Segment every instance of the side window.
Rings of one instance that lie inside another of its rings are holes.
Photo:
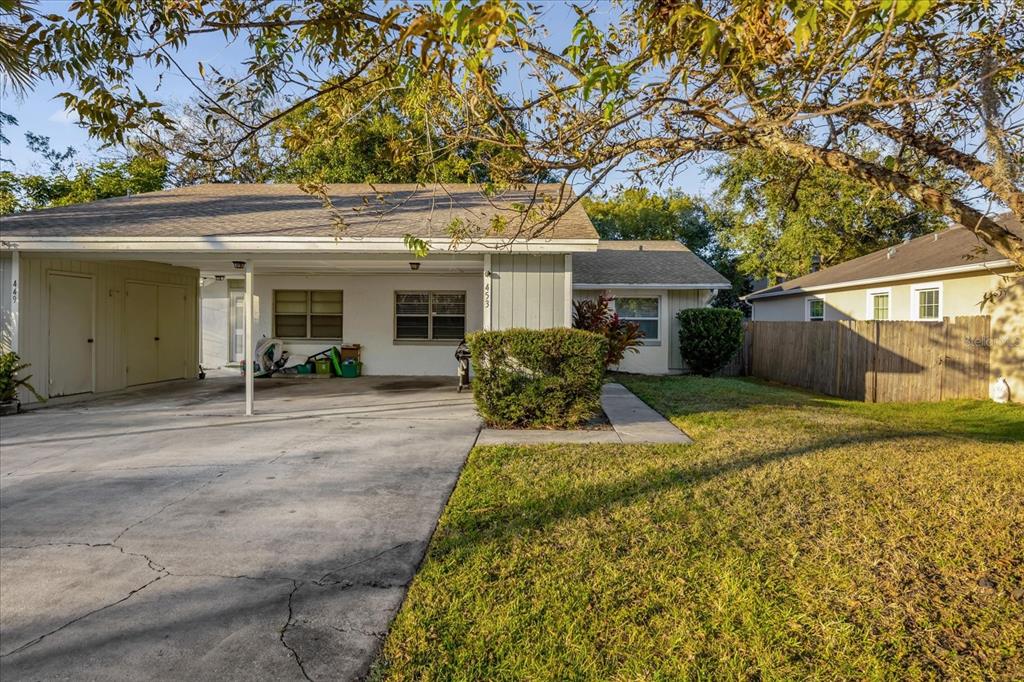
[[[659,297],[616,297],[614,305],[617,313],[621,319],[638,324],[646,340],[659,341]]]
[[[940,299],[941,293],[938,288],[925,288],[916,291],[917,297],[917,303],[918,319],[923,320],[938,320],[940,316]]]
[[[879,321],[886,321],[890,319],[890,294],[889,290],[868,291],[868,311],[869,319]]]
[[[806,321],[823,321],[825,317],[825,302],[823,299],[815,298],[808,298],[806,301]]]

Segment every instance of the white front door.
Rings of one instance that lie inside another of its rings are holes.
[[[48,277],[49,291],[49,396],[53,397],[94,391],[94,285],[92,277],[51,273]]]
[[[230,294],[230,361],[240,363],[244,361],[245,342],[244,337],[244,292],[238,291],[232,291]]]

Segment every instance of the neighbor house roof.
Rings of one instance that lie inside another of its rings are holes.
[[[321,201],[293,184],[205,184],[2,216],[4,237],[47,238],[150,238],[287,237],[402,238],[408,234],[421,238],[446,238],[450,224],[466,226],[474,237],[509,238],[517,234],[523,206],[534,205],[542,214],[571,203],[572,189],[556,184],[532,185],[487,196],[479,185],[461,184],[426,186],[411,184],[334,184],[326,187],[335,212],[324,207]],[[556,220],[531,237],[558,240],[597,240],[598,234],[578,201]],[[339,215],[344,222],[344,229],[340,230],[332,216]],[[527,224],[539,225],[534,213]],[[504,221],[504,231],[494,228]]]
[[[957,225],[948,229],[919,237],[892,247],[880,250],[755,292],[745,297],[747,301],[776,296],[781,296],[881,282],[888,280],[947,275],[1012,265],[1010,261],[995,249],[985,244],[965,226]],[[1005,213],[996,220],[1013,232],[1024,236],[1020,221],[1010,213]]]
[[[730,282],[682,244],[673,240],[647,241],[623,241],[601,240],[596,252],[574,254],[573,259],[573,285],[582,288],[648,287],[653,288],[730,288]]]

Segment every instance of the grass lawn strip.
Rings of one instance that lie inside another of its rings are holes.
[[[381,679],[492,679],[867,678],[1020,678],[1024,673],[1024,551],[1024,410],[980,401],[919,405],[871,405],[831,399],[743,379],[623,378],[628,387],[697,440],[692,446],[565,445],[475,448],[439,524],[426,559],[390,632],[375,676]]]

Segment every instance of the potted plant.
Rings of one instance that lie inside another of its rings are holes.
[[[20,402],[17,397],[18,388],[24,387],[42,402],[46,399],[41,396],[29,382],[31,375],[23,378],[18,377],[18,372],[29,367],[29,363],[22,363],[19,356],[13,352],[2,352],[0,356],[0,414],[10,414],[20,411]]]

